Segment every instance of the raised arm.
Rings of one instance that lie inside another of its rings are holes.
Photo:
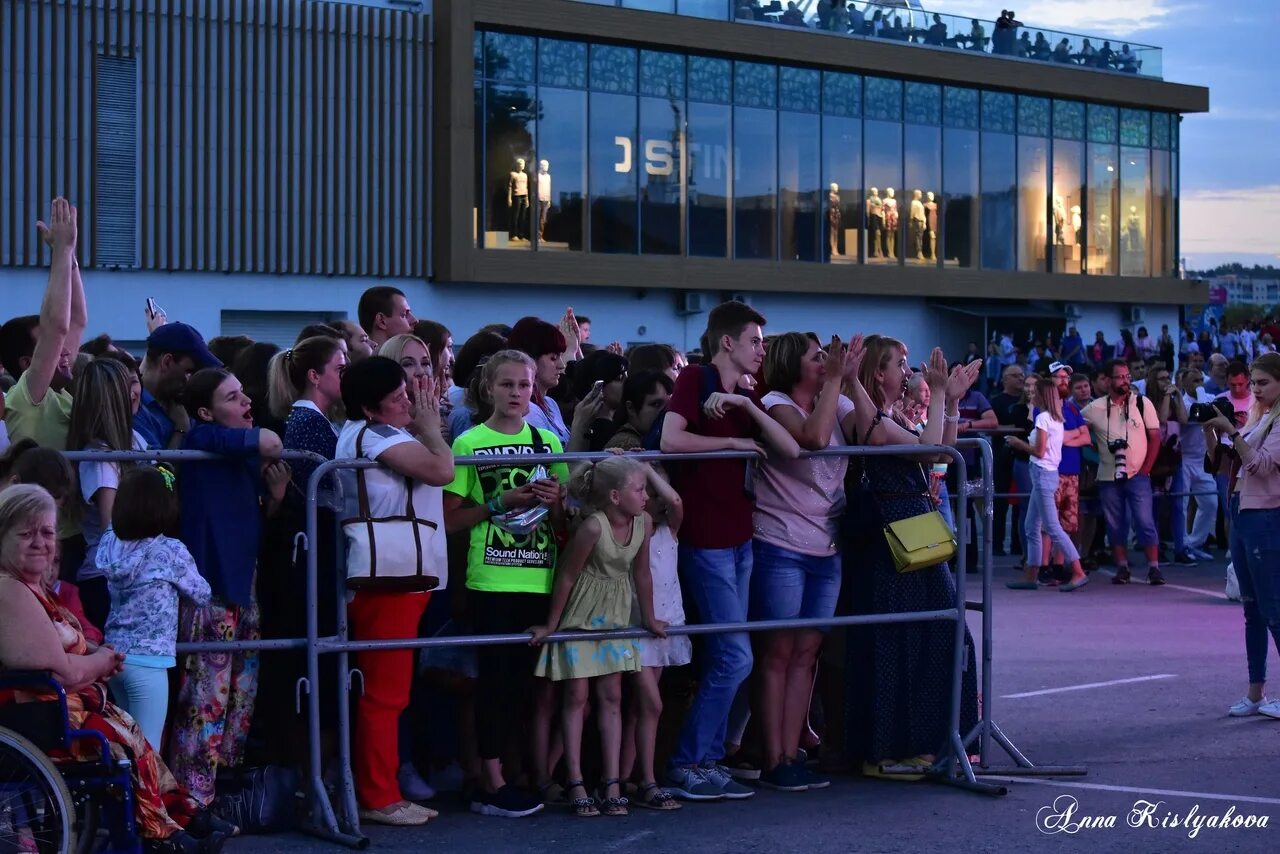
[[[682,500],[675,489],[659,471],[655,465],[646,465],[646,474],[650,487],[663,504],[666,524],[673,531],[678,531],[683,520],[684,513]]]
[[[414,417],[407,430],[419,441],[401,443],[386,449],[379,457],[379,461],[397,472],[420,482],[433,486],[446,486],[454,480],[455,466],[452,450],[443,438],[438,396],[433,378],[424,376],[420,381],[414,400]]]
[[[37,405],[42,402],[52,382],[70,337],[72,326],[72,303],[74,256],[77,238],[77,210],[60,196],[52,201],[49,223],[37,222],[43,240],[53,248],[48,286],[43,299],[36,334],[36,345],[27,373],[27,390],[31,401]],[[81,292],[81,311],[83,314],[83,296]]]
[[[826,380],[816,401],[813,411],[806,416],[792,406],[778,405],[769,408],[768,414],[788,432],[800,447],[806,450],[819,450],[828,446],[835,429],[837,418],[846,349],[837,337],[833,337],[827,352],[827,371]]]

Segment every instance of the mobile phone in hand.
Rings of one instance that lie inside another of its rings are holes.
[[[149,297],[146,300],[146,309],[149,317],[153,318],[159,315],[162,311],[153,298]]]

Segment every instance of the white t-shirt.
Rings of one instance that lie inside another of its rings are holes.
[[[104,461],[100,462],[80,462],[77,467],[81,494],[84,502],[81,519],[81,530],[86,542],[85,558],[76,574],[77,583],[104,576],[106,571],[98,568],[96,561],[98,545],[104,531],[110,527],[110,520],[102,520],[94,496],[101,489],[118,490],[121,463]],[[132,432],[133,450],[146,450],[147,441],[135,431]]]
[[[1042,433],[1045,437],[1043,455],[1039,457],[1032,455],[1030,460],[1032,464],[1045,470],[1057,472],[1061,461],[1064,436],[1064,423],[1055,419],[1047,412],[1040,412],[1035,419],[1034,428],[1028,440],[1033,449],[1037,444]]]
[[[359,457],[376,461],[383,452],[398,445],[418,441],[411,434],[400,428],[360,420],[347,422],[340,433],[336,448],[335,459],[355,459]],[[446,544],[442,499],[444,489],[414,481],[413,488],[414,513],[418,519],[430,520],[438,526],[439,536],[431,537],[429,541],[432,552],[428,561],[439,580],[436,590],[446,589],[448,579]],[[364,470],[371,514],[376,517],[405,515],[408,497],[405,477],[385,467]],[[355,469],[342,470],[343,492],[346,502],[346,518],[359,515],[357,479]],[[362,455],[356,454],[356,440],[362,429],[367,426],[361,443]]]

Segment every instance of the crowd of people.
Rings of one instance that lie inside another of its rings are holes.
[[[133,759],[138,827],[149,852],[215,852],[241,830],[219,808],[226,770],[249,764],[301,765],[306,753],[290,693],[304,666],[295,652],[176,654],[176,643],[298,637],[303,633],[306,547],[318,551],[322,635],[337,631],[330,592],[345,588],[350,635],[361,640],[528,633],[530,644],[357,652],[363,690],[354,699],[354,784],[363,822],[419,826],[439,817],[424,801],[458,790],[477,815],[521,818],[553,804],[583,818],[680,809],[682,801],[748,800],[758,787],[797,793],[826,786],[836,770],[896,780],[920,779],[947,746],[955,629],[944,622],[704,635],[696,646],[670,626],[946,609],[955,605],[955,577],[945,560],[901,570],[884,527],[950,509],[947,465],[917,456],[802,456],[802,451],[849,445],[942,445],[1004,423],[1034,428],[1007,446],[1032,496],[1026,510],[1026,587],[1041,587],[1041,568],[1063,563],[1065,592],[1087,583],[1073,507],[1086,494],[1083,456],[1093,436],[1100,500],[1118,579],[1126,579],[1130,522],[1147,554],[1151,583],[1161,583],[1150,505],[1158,452],[1183,423],[1184,407],[1166,368],[1147,368],[1148,398],[1131,391],[1131,362],[1111,359],[1095,377],[1058,361],[1033,378],[1014,357],[990,401],[979,388],[984,362],[977,354],[951,365],[938,348],[915,370],[903,342],[881,334],[822,343],[812,332],[764,333],[766,318],[740,301],[713,308],[699,350],[687,357],[666,344],[593,346],[589,320],[567,309],[554,322],[531,316],[482,328],[458,347],[443,322],[417,319],[403,291],[378,285],[359,296],[355,321],[307,326],[290,347],[203,335],[148,303],[146,351],[140,362],[103,335],[82,344],[90,320],[76,255],[76,210],[60,198],[41,230],[53,256],[40,314],[13,318],[0,327],[0,363],[13,382],[3,400],[7,447],[0,469],[0,667],[49,670],[66,685],[72,725],[102,731],[118,756]],[[1237,420],[1215,409],[1204,436],[1232,477],[1233,552],[1257,594],[1246,602],[1251,687],[1239,714],[1275,711],[1263,695],[1267,627],[1276,634],[1274,558],[1252,539],[1280,509],[1280,462],[1270,437],[1280,391],[1280,356],[1268,355],[1239,377],[1228,367]],[[319,538],[300,546],[308,482],[320,459],[374,461],[321,486]],[[209,451],[216,457],[173,464],[92,459],[94,451]],[[971,732],[978,717],[975,649],[966,633],[960,732]],[[670,453],[747,452],[754,457],[643,464],[627,452],[646,449]],[[612,451],[599,463],[534,465],[521,457],[565,451]],[[644,639],[547,641],[555,631],[606,631],[640,626]],[[336,677],[321,687],[329,713],[338,703]],[[1188,550],[1209,511],[1199,500]],[[1170,495],[1175,532],[1185,515]],[[583,740],[592,718],[600,739]]]
[[[1133,73],[1140,71],[1142,61],[1128,43],[1117,49],[1106,39],[1099,48],[1086,38],[1077,46],[1065,35],[1052,44],[1044,32],[1036,32],[1033,38],[1012,10],[1002,10],[989,32],[982,21],[970,18],[968,29],[952,28],[941,14],[935,13],[927,21],[916,22],[912,11],[902,3],[850,2],[843,0],[819,0],[808,18],[797,2],[763,4],[758,0],[740,0],[735,9],[735,19],[819,30],[827,32],[989,53],[999,55]]]

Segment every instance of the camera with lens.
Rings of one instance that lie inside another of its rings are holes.
[[[1235,410],[1231,402],[1222,398],[1217,398],[1209,403],[1193,403],[1189,412],[1189,420],[1193,423],[1204,424],[1221,414],[1234,424],[1235,418]]]
[[[1114,460],[1115,480],[1123,480],[1127,478],[1126,452],[1129,446],[1127,439],[1120,439],[1110,439],[1107,444],[1109,452],[1113,455]]]

